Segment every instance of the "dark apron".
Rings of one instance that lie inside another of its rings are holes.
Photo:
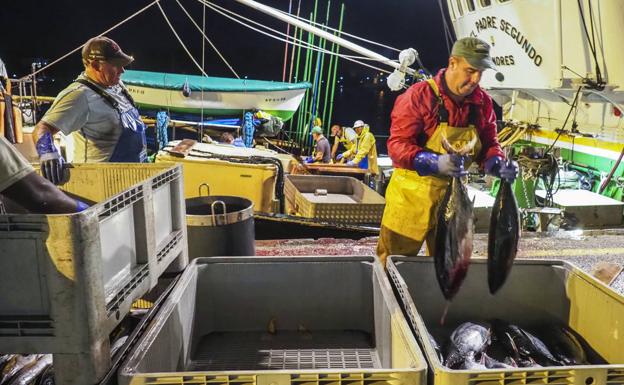
[[[111,105],[119,114],[122,128],[122,132],[112,153],[108,161],[111,162],[147,162],[146,141],[146,126],[142,121],[133,99],[124,87],[122,87],[122,92],[132,106],[124,112],[116,100],[102,89],[86,79],[77,79],[76,82],[87,86],[99,95]]]

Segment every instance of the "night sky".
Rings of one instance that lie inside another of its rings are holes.
[[[82,2],[65,0],[49,1],[22,0],[5,2],[0,18],[5,38],[0,47],[0,56],[6,64],[10,75],[22,76],[27,73],[34,58],[43,58],[51,61],[77,47],[89,38],[106,30],[151,2],[150,0],[109,0],[105,2]],[[401,49],[412,47],[418,50],[425,65],[433,71],[446,65],[447,53],[438,0],[344,0],[345,8],[344,31]],[[206,33],[240,75],[255,79],[282,81],[284,44],[246,28],[206,8]],[[180,46],[159,11],[156,5],[107,35],[117,41],[127,53],[131,53],[136,59],[130,69],[196,74],[200,73]],[[343,76],[343,91],[336,94],[333,122],[349,125],[357,118],[370,123],[375,134],[382,136],[388,133],[389,116],[396,94],[383,87],[366,84],[366,77],[373,77],[377,71],[341,60],[338,69],[339,76]],[[202,38],[175,0],[160,0],[161,4],[178,32],[195,57],[200,61]],[[55,80],[44,87],[43,94],[54,95],[82,70],[80,55],[76,53],[47,71],[46,75]],[[286,31],[286,24],[231,0],[216,0],[215,3],[273,28]],[[205,71],[212,76],[234,76],[206,44]],[[179,0],[201,26],[203,6],[195,0]],[[337,27],[341,1],[331,1],[330,26]],[[288,11],[289,0],[260,0],[264,4]],[[301,15],[309,16],[314,4],[313,0],[301,0]],[[398,53],[378,47],[364,46],[392,58],[396,58]],[[319,0],[319,14],[324,21],[327,5],[326,0]],[[293,9],[297,6],[298,0],[293,0]]]

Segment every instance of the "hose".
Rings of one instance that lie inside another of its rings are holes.
[[[233,163],[262,164],[268,164],[276,166],[277,172],[276,184],[274,194],[275,198],[279,203],[279,213],[284,215],[285,207],[284,182],[285,181],[283,165],[279,159],[269,157],[255,156],[243,157],[245,156],[228,156],[200,150],[194,148],[192,156],[207,159],[216,159],[226,161]],[[163,151],[169,152],[166,148]]]

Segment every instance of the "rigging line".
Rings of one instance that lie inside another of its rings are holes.
[[[396,52],[401,52],[401,50],[394,47],[390,46],[380,43],[348,33],[322,24],[314,21],[311,21],[302,17],[285,12],[278,9],[276,10],[284,14],[292,17],[309,23],[315,26],[322,26],[334,32],[341,32],[341,34],[345,35],[364,42],[384,48],[389,49]]]
[[[446,17],[444,12],[444,8],[441,0],[438,0],[438,3],[440,10],[443,23],[443,27],[445,34],[445,41],[447,48],[448,53],[450,56],[451,48],[450,42],[453,40],[448,26]]]
[[[62,56],[36,71],[22,77],[18,80],[22,81],[35,76],[39,73],[45,70],[66,58],[76,52],[80,50],[84,46],[86,42],[76,48],[66,54]],[[133,18],[137,16],[161,0],[155,0],[144,7],[120,22],[96,36],[101,36],[115,29]]]
[[[588,31],[584,14],[582,7],[581,0],[577,0],[578,7],[579,9],[579,13],[581,17],[584,30],[585,34],[587,38],[589,48],[592,53],[594,61],[596,68],[596,73],[597,81],[600,82],[602,81],[600,68],[599,67],[596,51],[591,39]],[[589,3],[590,10],[591,12],[591,3]]]
[[[284,36],[288,39],[291,37],[280,31],[276,30],[265,25],[238,14],[233,11],[229,10],[228,9],[211,2],[210,0],[197,0],[201,2],[204,2],[209,5],[221,10],[221,11],[240,18],[240,19],[245,20],[251,23],[259,26],[279,35]],[[390,62],[396,62],[389,59],[375,61],[386,64]],[[311,21],[303,19],[307,24]],[[305,44],[309,44],[300,40],[299,41]],[[326,53],[329,51],[323,51]],[[242,24],[246,26],[248,25]]]
[[[595,39],[595,28],[594,23],[593,8],[591,2],[591,0],[588,0],[589,13],[590,19],[590,25],[592,33],[592,43],[594,48],[594,52],[596,64],[597,72],[597,80],[601,83],[602,79],[599,66],[598,67],[598,62],[596,54],[597,50],[597,47]]]
[[[390,71],[368,64],[359,61],[345,56],[344,54],[335,53],[325,49],[319,48],[311,44],[304,42],[302,44],[300,39],[295,39],[288,44],[291,44],[319,52],[325,53],[337,56],[349,61],[371,68],[384,73],[390,74]],[[212,7],[213,4],[205,0],[196,0],[203,3],[216,12],[244,26],[264,35],[283,42],[287,42],[287,40],[277,36],[273,35],[244,23],[243,22]],[[279,31],[263,26],[265,28],[279,34],[284,34]],[[246,20],[258,24],[252,20]],[[242,17],[240,18],[247,19]]]
[[[202,6],[202,48],[201,66],[205,72],[205,51],[206,39],[203,38],[205,36],[206,18],[206,5]],[[202,104],[200,112],[200,121],[203,123],[204,122],[204,87],[202,87],[201,92],[201,102]],[[199,131],[199,141],[203,143],[204,133],[204,127],[202,123]],[[181,6],[179,2],[177,3]]]
[[[205,40],[210,44],[213,49],[226,65],[235,76],[240,80],[240,77],[229,63],[212,42],[206,35],[188,12],[182,5],[179,0],[175,0],[187,16],[202,35]],[[206,5],[204,3],[204,10]]]
[[[160,4],[159,2],[157,5],[163,16],[168,25],[180,44],[187,54],[203,75],[207,77],[208,76],[203,69],[190,52],[179,36],[175,29],[166,15],[166,14]]]
[[[565,129],[565,127],[572,113],[572,112],[577,104],[579,99],[579,95],[583,87],[584,86],[579,86],[579,87],[576,93],[573,101],[570,107],[570,109],[562,126],[557,136],[553,142],[550,146],[545,152],[544,155],[547,155],[552,149]]]

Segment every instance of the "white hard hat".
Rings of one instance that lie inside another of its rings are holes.
[[[353,125],[353,128],[363,127],[366,124],[361,120],[356,120]]]

